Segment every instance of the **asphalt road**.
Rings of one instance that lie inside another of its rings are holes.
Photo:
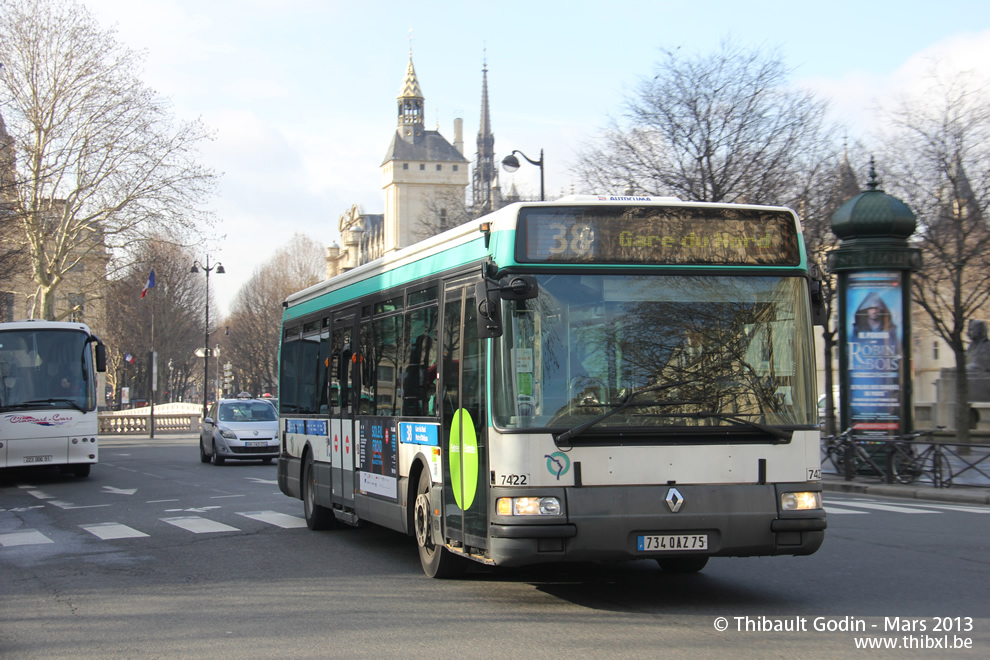
[[[194,438],[103,439],[100,463],[86,480],[60,476],[55,471],[15,471],[0,475],[0,657],[201,658],[433,657],[488,658],[817,657],[986,657],[990,652],[990,547],[990,507],[828,492],[829,528],[823,549],[809,558],[714,558],[700,575],[666,575],[651,561],[491,570],[480,566],[461,581],[429,580],[421,572],[413,539],[373,526],[314,533],[304,527],[301,503],[278,493],[274,466],[240,462],[219,467],[200,463]],[[899,646],[894,650],[857,650],[867,640]]]

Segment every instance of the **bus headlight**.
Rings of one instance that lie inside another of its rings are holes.
[[[496,506],[497,514],[501,516],[527,516],[540,515],[557,516],[561,514],[561,506],[558,497],[506,497],[497,499]]]
[[[821,492],[786,492],[781,495],[781,510],[786,511],[793,511],[819,509],[821,508]]]

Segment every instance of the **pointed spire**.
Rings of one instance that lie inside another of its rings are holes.
[[[424,97],[417,78],[414,67],[412,57],[412,51],[410,47],[408,64],[405,78],[400,89],[398,99],[416,99],[423,100]]]
[[[879,182],[876,171],[875,166],[875,161],[873,156],[871,156],[870,161],[869,175],[869,179],[867,183],[867,187],[872,191],[879,190]]]
[[[410,46],[409,61],[406,74],[398,98],[398,122],[400,133],[405,137],[412,137],[415,128],[422,130],[425,122],[424,97],[417,79],[412,59],[412,50]]]
[[[489,105],[487,83],[487,60],[486,55],[483,59],[483,81],[481,107],[481,117],[479,131],[479,142],[483,137],[487,137],[491,132]]]
[[[498,200],[493,198],[498,195],[498,174],[495,162],[494,139],[491,128],[487,82],[487,57],[485,48],[482,71],[483,75],[482,86],[481,115],[476,144],[477,148],[477,161],[472,179],[472,193],[473,203],[478,213],[491,211],[498,207]]]

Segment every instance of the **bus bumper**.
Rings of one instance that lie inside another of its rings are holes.
[[[497,518],[490,531],[490,556],[496,565],[513,566],[547,562],[576,561],[618,561],[690,554],[723,556],[809,555],[822,545],[827,522],[824,510],[779,511],[781,493],[798,490],[820,492],[820,484],[795,483],[791,484],[738,485],[610,486],[563,489],[566,503],[565,518],[557,525],[529,519],[520,524]],[[700,535],[706,535],[707,549],[699,551],[639,551],[638,538],[644,535]],[[683,500],[675,513],[667,502],[668,491],[675,487]]]

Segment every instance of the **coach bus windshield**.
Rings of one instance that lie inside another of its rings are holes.
[[[599,417],[622,403],[633,393],[644,389],[620,411],[595,425],[590,435],[643,427],[655,431],[700,427],[749,430],[743,420],[783,427],[804,427],[817,425],[814,391],[815,370],[806,281],[798,277],[769,276],[540,274],[537,299],[503,303],[504,336],[495,340],[493,394],[494,424],[503,429],[567,429]]]
[[[7,411],[14,410],[75,409],[84,411],[93,410],[96,405],[96,389],[88,335],[78,331],[54,330],[10,330],[0,332],[0,410]]]

